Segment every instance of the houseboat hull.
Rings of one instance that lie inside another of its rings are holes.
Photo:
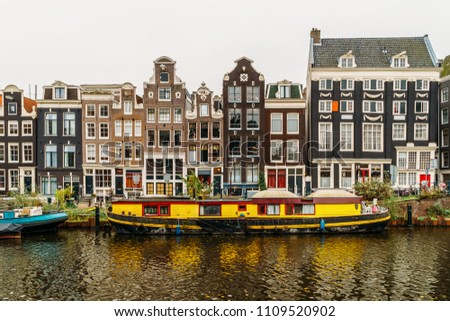
[[[49,213],[40,215],[9,218],[0,219],[0,225],[13,223],[14,224],[22,225],[22,234],[36,233],[47,232],[53,232],[57,230],[57,227],[68,219],[68,215],[65,213]]]
[[[383,212],[384,213],[349,216],[345,216],[309,218],[271,218],[267,219],[249,218],[241,217],[232,219],[196,218],[185,219],[167,218],[150,218],[124,215],[120,214],[108,213],[108,219],[118,234],[150,235],[163,234],[183,235],[200,234],[312,234],[335,233],[363,233],[380,232],[386,229],[390,219],[389,213]]]
[[[314,193],[311,197],[303,198],[286,191],[271,190],[258,192],[251,199],[199,200],[192,200],[180,198],[146,198],[113,202],[112,206],[108,211],[108,219],[117,232],[121,234],[179,234],[284,234],[380,232],[386,228],[390,220],[390,216],[387,210],[375,205],[368,207],[359,196],[340,190],[328,190]]]

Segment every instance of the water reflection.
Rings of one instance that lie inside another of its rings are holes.
[[[168,236],[140,237],[97,235],[91,231],[76,231],[62,230],[56,235],[26,236],[21,241],[7,240],[0,243],[0,279],[2,283],[0,290],[0,299],[5,300],[447,300],[450,289],[450,274],[447,267],[450,262],[450,255],[447,246],[450,241],[450,229],[417,229],[413,230],[396,230],[374,235],[276,236],[264,237],[226,236],[172,237]]]

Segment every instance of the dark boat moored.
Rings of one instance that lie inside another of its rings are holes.
[[[21,232],[23,228],[24,227],[20,224],[11,223],[8,223],[4,224],[0,224],[0,239],[16,239],[21,237]]]

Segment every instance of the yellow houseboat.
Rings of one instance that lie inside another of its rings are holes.
[[[108,219],[117,232],[123,234],[271,234],[323,233],[352,232],[376,232],[384,230],[389,222],[390,216],[386,209],[378,206],[366,206],[360,197],[343,190],[320,190],[306,197],[300,197],[287,191],[267,190],[256,193],[251,199],[227,199],[191,200],[184,198],[141,198],[134,200],[122,200],[113,202],[108,212]]]

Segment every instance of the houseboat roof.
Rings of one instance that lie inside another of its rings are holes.
[[[312,193],[307,197],[314,198],[346,198],[353,197],[357,198],[360,197],[356,195],[349,192],[345,190],[337,189],[323,189]]]
[[[300,198],[300,197],[293,193],[285,190],[271,189],[267,189],[269,190],[265,190],[258,192],[251,197],[254,198],[260,198],[258,199],[265,198]]]

